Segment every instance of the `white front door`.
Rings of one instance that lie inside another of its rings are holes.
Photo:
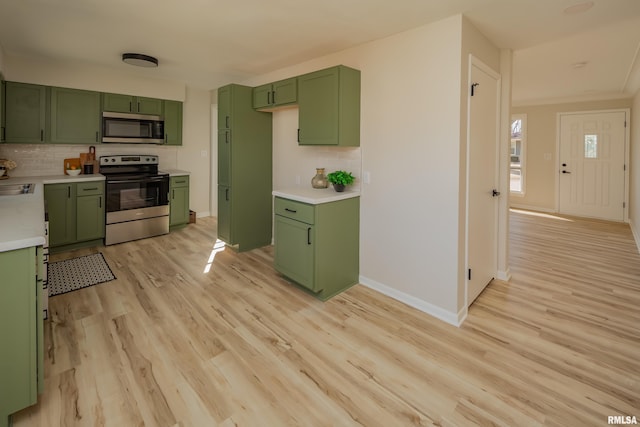
[[[626,112],[622,111],[573,114],[564,114],[560,115],[559,186],[559,213],[618,221],[624,220],[625,182],[625,174]]]
[[[476,61],[472,61],[470,76],[473,94],[469,97],[468,138],[467,157],[468,161],[467,188],[467,307],[471,304],[495,276],[497,268],[497,243],[498,199],[495,191],[498,187],[498,154],[499,140],[498,136],[499,98],[499,75]]]

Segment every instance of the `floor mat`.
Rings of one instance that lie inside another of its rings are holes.
[[[49,296],[53,296],[84,288],[113,280],[116,278],[106,261],[102,253],[97,253],[61,261],[48,263],[48,280]]]

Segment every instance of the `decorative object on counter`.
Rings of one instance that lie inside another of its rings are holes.
[[[16,168],[17,167],[17,163],[15,161],[6,159],[0,159],[0,179],[9,179],[9,174],[8,176],[9,171]]]
[[[311,183],[313,188],[318,189],[324,189],[328,187],[328,181],[324,173],[326,169],[322,168],[316,168],[316,175],[312,178]]]
[[[96,164],[95,147],[90,145],[89,149],[89,153],[80,153],[80,162],[83,174],[93,174],[98,167]]]
[[[80,174],[82,170],[80,158],[65,158],[64,161],[63,165],[64,169],[64,173],[65,175],[69,175],[76,176]],[[78,172],[74,172],[72,171],[77,171]]]
[[[350,185],[354,182],[355,178],[350,172],[340,170],[331,173],[327,175],[328,181],[333,184],[333,186],[336,192],[343,192],[346,186]]]
[[[49,296],[53,296],[69,292],[109,281],[116,279],[102,253],[88,255],[51,263],[48,264],[48,276]]]

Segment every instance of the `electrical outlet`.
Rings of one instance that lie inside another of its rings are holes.
[[[363,182],[366,184],[370,184],[370,173],[369,171],[365,171],[363,174]]]
[[[201,150],[201,157],[207,157],[208,155],[208,151],[206,150]]]
[[[298,176],[296,176],[295,181],[296,181],[296,185],[300,185],[301,183],[301,178],[298,174]]]

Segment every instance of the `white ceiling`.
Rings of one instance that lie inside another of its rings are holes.
[[[640,0],[592,0],[595,6],[582,14],[566,15],[562,10],[583,0],[269,0],[0,0],[0,44],[6,54],[87,63],[183,82],[192,86],[209,89],[288,66],[461,13],[500,48],[511,48],[514,52],[513,98],[515,104],[544,102],[558,99],[630,97],[640,86]],[[156,69],[138,69],[122,63],[120,59],[123,52],[144,53],[158,58],[161,66]],[[575,63],[587,63],[582,68],[574,68]]]

